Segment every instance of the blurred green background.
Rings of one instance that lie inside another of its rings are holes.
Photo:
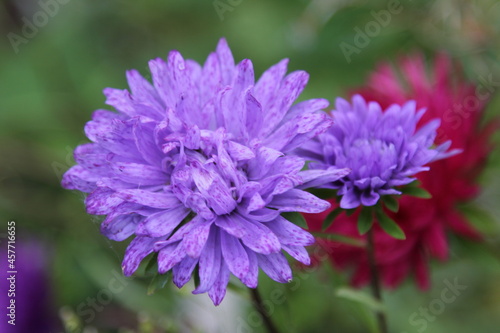
[[[51,309],[58,317],[59,332],[264,332],[257,315],[252,312],[246,292],[234,291],[221,307],[213,309],[206,296],[191,296],[189,285],[180,292],[170,285],[149,297],[146,292],[149,280],[145,278],[127,279],[122,290],[111,295],[111,300],[97,310],[89,312],[88,297],[103,296],[119,269],[125,245],[108,241],[99,233],[99,221],[85,213],[82,194],[60,188],[61,175],[73,164],[72,149],[86,140],[82,127],[95,109],[105,108],[102,89],[106,87],[126,89],[125,70],[135,68],[148,78],[147,61],[156,57],[165,57],[170,49],[177,49],[186,57],[202,62],[221,37],[226,37],[237,61],[246,58],[253,59],[256,75],[283,58],[290,58],[290,70],[303,69],[311,74],[310,82],[301,98],[324,97],[332,100],[337,96],[346,96],[346,90],[361,84],[377,62],[419,50],[430,56],[437,50],[445,50],[463,64],[467,77],[473,81],[491,74],[500,82],[500,3],[495,0],[467,1],[463,0],[401,1],[401,13],[390,16],[392,21],[347,61],[340,47],[342,41],[353,45],[356,27],[364,28],[373,18],[371,12],[386,9],[390,1],[307,0],[136,1],[114,0],[61,0],[52,7],[43,7],[48,1],[2,1],[0,13],[0,162],[0,233],[5,233],[7,220],[16,220],[18,237],[36,237],[50,249],[48,270],[53,296]],[[496,333],[500,324],[499,206],[500,190],[500,155],[495,151],[482,178],[484,190],[476,203],[496,217],[489,229],[489,249],[459,240],[452,240],[452,258],[448,263],[433,266],[433,290],[421,294],[409,280],[398,291],[385,293],[392,332],[467,332]],[[285,332],[370,332],[374,329],[371,311],[358,303],[335,296],[336,290],[345,286],[346,279],[327,266],[300,274],[295,284],[287,286],[277,285],[262,277],[263,299],[278,298],[272,302],[272,317]],[[409,323],[410,315],[440,297],[445,281],[457,277],[468,288],[423,330]],[[500,102],[497,95],[488,107],[487,118],[500,114]],[[36,16],[40,27],[31,32],[25,25]],[[39,11],[48,12],[45,21]]]

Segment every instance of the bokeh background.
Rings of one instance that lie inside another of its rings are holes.
[[[0,244],[4,258],[7,221],[16,221],[18,265],[25,264],[24,283],[18,277],[18,321],[29,321],[34,325],[28,328],[0,326],[6,332],[265,332],[261,319],[252,308],[246,291],[236,287],[219,308],[213,308],[206,295],[192,296],[190,284],[180,291],[170,284],[152,295],[147,295],[151,277],[145,275],[131,279],[121,279],[120,263],[126,245],[106,240],[99,232],[99,220],[85,213],[82,194],[64,190],[60,186],[61,175],[73,164],[72,149],[86,140],[82,127],[95,109],[105,108],[102,89],[106,87],[126,89],[125,70],[135,68],[148,78],[147,61],[156,57],[165,57],[170,49],[177,49],[186,57],[202,62],[221,37],[226,37],[237,61],[247,57],[253,60],[257,76],[282,58],[290,58],[290,70],[303,69],[311,74],[310,82],[300,99],[323,97],[331,100],[362,84],[377,62],[417,51],[429,56],[438,51],[445,51],[462,64],[466,77],[475,83],[492,74],[494,97],[487,108],[486,120],[500,115],[500,38],[500,3],[495,0],[400,0],[400,13],[391,15],[391,21],[347,59],[340,46],[342,42],[353,45],[357,27],[363,29],[374,18],[372,12],[386,9],[391,1],[373,0],[222,0],[218,1],[34,0],[3,0],[0,5],[0,189]],[[486,214],[471,218],[487,235],[483,245],[452,238],[452,259],[446,263],[432,263],[432,289],[423,294],[408,280],[399,290],[384,292],[392,332],[464,332],[496,333],[500,324],[500,155],[495,149],[481,178],[483,190],[476,203]],[[276,323],[285,332],[376,332],[371,311],[358,295],[345,297],[346,278],[326,265],[296,274],[296,281],[288,285],[278,285],[261,276],[262,294]],[[447,280],[456,279],[468,287],[425,326],[410,323],[410,316],[439,298]],[[31,310],[29,317],[23,317],[22,302]]]

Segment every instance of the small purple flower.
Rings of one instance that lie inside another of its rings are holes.
[[[332,166],[351,169],[351,173],[327,187],[338,189],[338,195],[342,196],[340,203],[340,208],[351,209],[360,206],[374,206],[379,200],[381,195],[402,194],[394,187],[408,184],[415,180],[412,176],[419,172],[429,170],[425,165],[433,161],[451,156],[459,152],[455,150],[446,152],[452,142],[448,141],[437,147],[433,146],[437,128],[441,125],[438,119],[431,121],[418,130],[415,128],[426,109],[416,111],[416,103],[412,100],[401,106],[395,104],[383,111],[377,102],[367,102],[359,95],[355,95],[352,100],[352,104],[341,98],[336,99],[336,110],[332,111],[334,125],[326,132],[297,149],[297,154],[313,161],[308,165],[312,169],[328,169]]]
[[[123,241],[132,235],[136,236],[127,248],[123,263],[124,274],[128,276],[134,273],[143,259],[153,251],[158,252],[158,273],[173,272],[173,281],[179,288],[187,283],[197,267],[200,283],[192,293],[208,293],[215,305],[220,304],[225,294],[230,274],[237,276],[247,287],[256,288],[259,267],[274,280],[284,283],[290,281],[292,274],[283,250],[304,264],[309,264],[309,257],[304,247],[313,243],[314,237],[279,215],[283,212],[321,212],[329,207],[329,203],[307,193],[302,189],[338,180],[348,172],[333,167],[322,170],[303,171],[304,160],[288,153],[331,126],[331,119],[320,110],[329,104],[323,99],[308,100],[291,106],[307,84],[308,74],[300,70],[285,76],[288,60],[283,60],[266,71],[256,84],[251,60],[246,59],[235,65],[231,52],[225,40],[221,39],[215,53],[210,54],[203,67],[191,60],[184,60],[178,51],[170,52],[167,63],[160,59],[151,60],[152,85],[133,69],[127,73],[130,90],[104,89],[108,103],[119,113],[98,109],[85,127],[86,136],[93,142],[76,147],[75,159],[78,163],[65,174],[62,184],[66,188],[87,192],[86,205],[89,214],[107,215],[100,229],[111,240]]]

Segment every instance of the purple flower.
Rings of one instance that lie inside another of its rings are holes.
[[[51,283],[49,271],[53,257],[49,248],[42,242],[34,238],[11,238],[7,238],[7,232],[0,239],[0,305],[2,316],[0,323],[0,332],[19,333],[31,332],[44,333],[49,333],[62,331],[59,326],[56,307],[54,305],[54,295]]]
[[[285,76],[288,60],[283,60],[266,71],[256,84],[251,60],[245,59],[236,65],[225,40],[221,39],[215,53],[210,54],[203,66],[191,60],[184,60],[178,51],[170,52],[167,63],[160,59],[149,61],[153,84],[148,83],[135,69],[127,73],[130,90],[104,89],[108,104],[114,107],[119,113],[99,109],[85,127],[86,136],[93,142],[76,147],[75,158],[78,164],[65,174],[62,184],[66,188],[88,192],[86,203],[88,214],[107,215],[100,229],[111,240],[123,241],[132,235],[136,236],[127,248],[122,267],[126,276],[133,274],[143,259],[153,251],[158,252],[158,271],[162,274],[172,270],[174,284],[181,287],[188,282],[197,267],[200,283],[192,293],[207,293],[216,305],[222,301],[231,272],[249,287],[256,288],[259,267],[274,280],[284,283],[290,281],[292,274],[283,250],[304,264],[309,264],[309,257],[304,247],[314,242],[313,236],[279,215],[283,212],[320,212],[328,208],[330,204],[304,191],[308,187],[335,181],[348,172],[334,167],[323,170],[302,171],[305,160],[288,153],[331,126],[331,119],[319,109],[327,107],[328,102],[322,99],[308,100],[291,106],[306,85],[308,74],[300,70]]]
[[[311,169],[328,169],[334,166],[340,168],[349,168],[351,173],[328,186],[338,189],[338,195],[342,196],[340,203],[340,208],[351,209],[360,206],[374,206],[379,200],[381,195],[402,194],[395,187],[408,184],[415,180],[412,176],[419,172],[429,170],[425,165],[433,161],[451,156],[459,152],[455,150],[446,152],[452,142],[448,141],[437,147],[433,146],[440,120],[436,119],[416,130],[417,124],[424,113],[426,109],[416,110],[416,103],[412,100],[401,106],[394,104],[383,111],[377,102],[367,102],[359,95],[355,95],[352,100],[352,104],[341,98],[336,99],[336,109],[331,113],[335,124],[326,132],[297,149],[297,154],[313,161],[309,165]]]

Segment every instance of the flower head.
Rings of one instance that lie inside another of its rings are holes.
[[[425,107],[427,111],[417,125],[417,129],[423,127],[430,119],[439,118],[441,122],[435,142],[439,144],[451,139],[453,149],[462,149],[461,153],[447,159],[442,159],[433,163],[431,170],[415,175],[422,185],[432,196],[429,200],[410,196],[399,197],[399,211],[391,216],[405,232],[406,240],[399,240],[389,236],[375,224],[373,231],[376,251],[376,260],[384,286],[397,287],[408,275],[414,275],[415,281],[420,288],[424,289],[430,286],[428,264],[429,258],[447,259],[449,250],[447,235],[451,233],[473,239],[480,239],[480,235],[470,224],[467,218],[459,209],[459,205],[473,199],[479,192],[478,180],[492,146],[490,142],[491,135],[498,126],[498,122],[489,122],[486,126],[482,126],[485,105],[488,100],[483,91],[477,96],[477,88],[463,79],[459,65],[453,64],[448,56],[441,54],[433,62],[432,73],[427,73],[424,58],[420,55],[407,56],[399,60],[395,66],[386,63],[380,64],[374,72],[370,74],[367,85],[356,90],[368,100],[377,101],[383,108],[412,99],[416,101],[418,107]],[[339,268],[353,270],[352,285],[361,286],[366,284],[371,280],[366,249],[347,244],[317,239],[321,246],[334,249],[329,259]],[[327,232],[363,239],[359,234],[356,227],[357,213],[350,216],[341,213],[333,224],[328,228]],[[328,212],[317,214],[305,214],[310,230],[319,230]]]
[[[235,65],[226,41],[222,38],[215,53],[210,54],[203,67],[191,60],[184,60],[177,51],[170,52],[167,63],[159,59],[151,60],[152,85],[134,70],[127,73],[130,90],[104,89],[108,104],[119,112],[97,110],[85,127],[86,136],[93,142],[75,148],[75,158],[78,164],[65,173],[63,187],[90,193],[86,200],[87,213],[106,216],[101,228],[103,234],[112,240],[121,241],[135,235],[127,249],[123,262],[124,275],[134,274],[143,259],[153,251],[158,252],[158,273],[173,272],[173,281],[179,288],[188,282],[196,267],[200,281],[193,293],[208,293],[215,304],[222,302],[231,272],[249,287],[256,288],[259,267],[277,282],[288,282],[292,275],[283,251],[305,264],[310,263],[305,247],[315,242],[312,236],[280,215],[284,212],[321,212],[330,205],[301,189],[336,180],[348,172],[334,168],[317,171],[302,171],[304,160],[287,153],[328,128],[332,124],[324,112],[317,112],[328,104],[324,99],[308,100],[291,106],[305,86],[308,79],[307,73],[299,71],[286,75],[287,60],[283,60],[266,71],[256,84],[251,60],[246,59]]]
[[[409,101],[401,106],[393,104],[384,111],[377,102],[367,102],[359,95],[354,95],[351,104],[339,97],[336,102],[336,109],[331,113],[335,123],[326,133],[321,135],[313,142],[298,150],[299,155],[307,156],[314,161],[310,166],[316,169],[326,169],[333,166],[350,169],[352,172],[331,186],[339,188],[338,194],[342,196],[340,206],[346,210],[360,206],[374,206],[379,200],[381,195],[402,194],[394,187],[408,184],[415,180],[414,174],[430,169],[424,165],[448,156],[456,152],[445,152],[452,143],[448,141],[437,147],[433,147],[436,131],[440,123],[437,118],[416,131],[416,125],[426,110],[417,111],[415,101]]]

